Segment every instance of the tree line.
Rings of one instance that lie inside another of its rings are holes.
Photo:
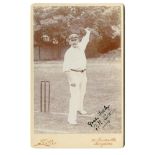
[[[116,6],[36,6],[33,8],[34,30],[34,46],[44,47],[42,46],[50,47],[54,47],[59,46],[59,48],[64,48],[68,47],[68,36],[72,33],[78,33],[81,37],[85,35],[85,31],[84,28],[89,27],[93,29],[90,37],[90,41],[87,47],[86,52],[87,56],[90,57],[98,56],[101,53],[105,53],[109,51],[120,47],[120,39],[121,31],[120,33],[121,25],[121,14],[120,7]]]

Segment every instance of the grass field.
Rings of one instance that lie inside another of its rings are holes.
[[[103,58],[93,59],[89,59],[87,63],[87,75],[88,81],[86,94],[84,102],[84,109],[89,113],[84,116],[78,115],[78,120],[77,118],[78,124],[76,125],[71,125],[67,123],[67,118],[69,102],[69,98],[70,96],[68,83],[64,73],[62,71],[62,61],[35,62],[34,67],[34,111],[35,109],[34,116],[34,121],[35,133],[117,133],[121,131],[121,97],[121,63],[120,59],[114,60],[108,59],[104,57]],[[93,120],[94,117],[98,111],[103,109],[104,105],[106,106],[109,105],[114,112],[110,117],[110,122],[104,129],[96,131],[95,129],[88,125],[88,122]],[[40,80],[46,80],[50,81],[51,86],[51,90],[50,99],[51,100],[50,107],[50,112],[45,112],[47,113],[40,112]]]

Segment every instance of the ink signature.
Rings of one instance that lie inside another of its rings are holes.
[[[110,105],[106,106],[104,105],[103,109],[98,111],[97,114],[93,120],[88,122],[88,125],[94,128],[95,128],[95,130],[103,129],[102,130],[109,124],[110,124],[110,116],[112,115],[113,111],[110,107]]]

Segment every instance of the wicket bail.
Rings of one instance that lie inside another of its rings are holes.
[[[40,111],[43,112],[49,112],[50,110],[50,81],[41,81],[40,86]]]

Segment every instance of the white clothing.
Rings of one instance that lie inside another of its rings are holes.
[[[76,70],[82,70],[86,69],[86,59],[85,52],[84,52],[89,41],[90,32],[88,30],[86,34],[84,37],[83,37],[81,42],[79,43],[77,48],[71,47],[69,48],[65,54],[64,59],[63,68],[63,72],[66,72],[69,84],[71,97],[70,96],[69,107],[68,122],[71,124],[76,124],[77,115],[77,111],[83,111],[83,103],[86,90],[87,77],[86,76],[86,71],[82,72],[71,71],[71,69]]]
[[[68,122],[76,122],[77,116],[77,111],[81,111],[85,110],[83,108],[83,104],[84,98],[86,91],[86,86],[87,82],[86,71],[81,73],[82,72],[77,72],[71,71],[67,73],[70,90],[71,98],[70,96],[69,107]]]
[[[79,43],[77,48],[71,47],[66,51],[64,58],[63,68],[63,72],[68,71],[71,69],[75,69],[80,70],[86,69],[86,59],[85,52],[84,52],[89,41],[89,38],[90,32],[87,32],[87,33],[82,39],[80,43]]]

